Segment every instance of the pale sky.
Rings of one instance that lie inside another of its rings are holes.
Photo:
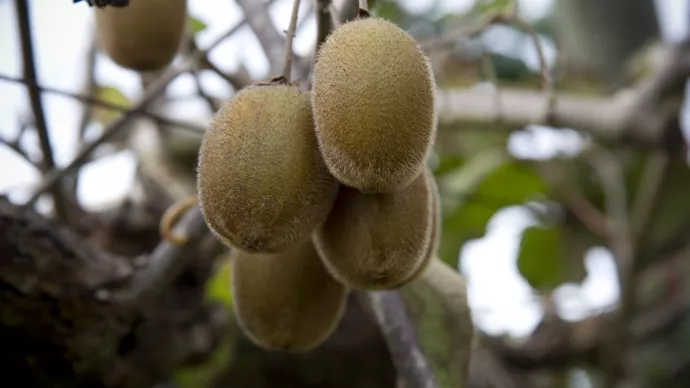
[[[539,321],[541,312],[533,292],[517,272],[515,257],[521,231],[533,222],[523,208],[513,207],[503,210],[494,216],[485,237],[466,244],[462,253],[461,270],[468,280],[470,301],[476,325],[491,333],[528,334]],[[70,91],[79,92],[83,76],[85,54],[92,25],[92,10],[85,4],[73,5],[70,0],[30,0],[35,47],[40,82],[44,85]],[[591,311],[609,307],[617,301],[618,293],[614,266],[610,255],[605,249],[591,249],[585,261],[590,276],[580,285],[564,285],[556,293],[563,318],[579,319]],[[102,159],[84,168],[79,191],[80,198],[90,208],[95,209],[110,205],[121,199],[131,188],[135,162],[132,152],[122,152]],[[65,165],[75,154],[78,123],[82,104],[70,99],[47,94],[43,99],[58,164]],[[243,62],[254,77],[266,77],[268,63],[251,31],[246,27],[212,52],[211,57],[222,69],[233,70]],[[558,135],[545,128],[535,128],[533,133],[516,135],[511,141],[511,150],[523,157],[543,158],[555,151],[576,152],[579,140],[575,132]],[[242,17],[239,8],[231,1],[217,1],[189,0],[190,12],[209,26],[199,37],[199,46],[204,47]],[[19,44],[13,1],[0,1],[0,74],[21,77]],[[0,146],[0,192],[10,191],[13,199],[25,200],[27,191],[38,179],[37,173],[11,151]],[[18,130],[18,118],[28,114],[27,95],[23,86],[0,81],[0,135],[10,137]],[[115,85],[130,98],[137,99],[140,88],[136,73],[118,67],[106,57],[99,56],[96,69],[99,83]],[[662,15],[665,38],[675,40],[685,33],[686,0],[657,0]],[[209,120],[204,103],[187,101],[177,105],[175,118],[197,120],[203,124]],[[315,26],[312,14],[295,41],[295,51],[305,55],[312,48]],[[532,19],[548,12],[551,0],[521,0],[521,10],[525,18]],[[291,0],[278,1],[271,10],[271,17],[279,29],[287,29]],[[210,94],[228,98],[230,94],[223,82],[212,75],[205,75],[201,81]],[[172,91],[186,96],[193,88],[191,77],[179,77],[171,86]],[[471,0],[441,0],[442,6],[448,10],[464,10],[471,5]],[[402,3],[412,11],[425,9],[431,3],[426,0],[407,0]],[[534,49],[524,54],[527,63],[536,64]],[[35,137],[27,137],[30,149],[36,153]],[[308,1],[302,1],[302,12],[306,12]]]

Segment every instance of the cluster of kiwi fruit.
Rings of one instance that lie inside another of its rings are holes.
[[[434,177],[425,164],[436,136],[435,83],[430,64],[414,38],[392,22],[362,12],[359,18],[335,28],[318,50],[311,91],[278,77],[243,88],[219,109],[205,134],[198,154],[197,189],[200,208],[210,230],[232,250],[231,256],[234,309],[242,331],[257,344],[267,349],[301,351],[315,348],[331,335],[342,317],[348,290],[382,290],[402,287],[423,273],[437,250],[439,230],[439,199]]]
[[[140,72],[160,70],[172,62],[180,48],[187,26],[187,0],[129,0],[129,5],[122,7],[107,6],[94,8],[97,40],[100,47],[115,63],[124,68]]]

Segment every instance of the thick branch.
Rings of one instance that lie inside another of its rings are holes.
[[[376,317],[385,339],[398,374],[404,382],[406,388],[437,388],[433,373],[419,344],[414,327],[407,313],[403,299],[398,291],[369,292],[369,298]]]
[[[37,80],[33,50],[33,44],[31,34],[32,29],[30,19],[28,1],[18,0],[15,3],[21,41],[23,68],[24,77],[29,81],[28,86],[30,101],[35,121],[35,127],[38,135],[39,143],[43,157],[42,170],[45,171],[56,168],[44,110],[41,99],[40,89],[36,86]],[[67,205],[60,187],[57,184],[51,191],[55,210],[59,219],[67,219],[68,213],[66,206]]]

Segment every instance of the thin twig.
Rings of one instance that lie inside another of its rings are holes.
[[[41,94],[40,90],[37,86],[37,78],[31,33],[32,31],[28,1],[24,0],[15,0],[15,7],[17,14],[21,44],[23,68],[24,78],[28,80],[27,84],[28,88],[31,105],[35,120],[35,126],[43,158],[42,168],[43,172],[52,170],[56,167],[44,110],[41,99]],[[68,212],[67,205],[58,179],[50,191],[52,196],[55,211],[58,218],[65,220],[68,218]]]
[[[315,14],[317,26],[317,37],[315,45],[315,52],[317,52],[322,43],[323,43],[334,28],[334,18],[332,14],[332,0],[316,0]]]
[[[627,377],[627,361],[625,357],[630,339],[631,324],[635,311],[635,286],[637,277],[634,270],[637,253],[636,247],[628,216],[627,192],[624,172],[620,162],[615,155],[601,148],[597,148],[593,153],[590,160],[596,172],[603,187],[607,221],[607,227],[610,238],[609,244],[617,263],[618,277],[621,292],[620,303],[615,325],[617,329],[612,335],[607,359],[604,360],[606,373],[606,387],[616,387],[619,382]]]
[[[124,303],[144,307],[154,301],[160,294],[180,273],[185,267],[198,253],[199,247],[207,237],[212,237],[208,234],[208,229],[198,206],[195,206],[182,217],[177,226],[177,234],[186,236],[185,244],[179,245],[163,240],[159,244],[150,255],[147,266],[138,272],[132,280],[129,286],[116,295],[117,299]],[[220,244],[214,237],[215,244]]]
[[[178,127],[196,132],[205,132],[204,128],[190,123],[172,119],[151,112],[143,111],[131,112],[132,108],[127,106],[111,103],[94,97],[83,95],[49,87],[34,84],[43,92],[53,94],[74,99],[89,105],[91,105],[124,113],[133,113],[139,116],[147,117],[161,124],[169,125]],[[0,80],[17,83],[30,84],[28,80],[17,78],[2,74],[0,74]]]
[[[640,240],[643,239],[649,223],[666,175],[666,171],[670,162],[669,157],[665,152],[657,150],[651,153],[646,161],[640,182],[636,191],[636,195],[631,214],[631,222],[634,235],[638,245],[640,245]]]
[[[368,11],[368,0],[359,0],[359,8],[363,10]]]
[[[398,375],[404,382],[405,388],[438,388],[433,372],[421,348],[413,325],[406,310],[403,298],[397,290],[369,292],[369,299],[376,318],[386,342]]]
[[[292,45],[295,34],[295,30],[297,25],[298,16],[299,12],[300,0],[293,0],[293,4],[291,16],[289,26],[287,32],[287,36],[285,42],[285,54],[284,65],[282,74],[288,84],[290,82],[292,65],[293,52]]]
[[[88,160],[92,152],[96,150],[99,146],[115,136],[123,129],[132,117],[143,112],[148,103],[164,91],[168,84],[179,75],[185,72],[190,68],[192,63],[196,63],[227,38],[243,27],[247,22],[245,18],[212,43],[206,50],[198,50],[192,53],[183,64],[180,68],[170,67],[145,89],[141,98],[131,109],[126,112],[117,120],[111,123],[103,132],[100,137],[89,144],[76,156],[74,160],[62,169],[52,169],[45,176],[36,193],[22,206],[27,207],[32,206],[45,191],[51,189],[58,181],[63,176],[75,170]]]
[[[19,156],[21,157],[30,164],[35,167],[40,171],[40,168],[36,164],[31,158],[29,154],[20,146],[19,141],[19,137],[16,141],[11,141],[0,137],[0,144],[5,146],[15,152]]]
[[[264,3],[263,1],[249,0],[235,0],[242,10],[252,30],[256,36],[271,65],[271,74],[277,75],[282,69],[285,54],[284,50],[285,46],[285,42],[280,32],[276,29],[269,16],[269,9],[270,3]],[[303,60],[294,54],[293,60],[302,62]]]

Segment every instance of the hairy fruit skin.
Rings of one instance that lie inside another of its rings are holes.
[[[431,202],[433,197],[429,181],[434,176],[426,169],[405,189],[393,193],[379,194],[364,194],[355,189],[342,186],[332,210],[326,222],[315,233],[313,238],[317,249],[326,267],[335,279],[352,288],[366,290],[380,290],[394,288],[412,276],[422,263],[427,253],[432,232],[433,215]]]
[[[347,288],[333,279],[324,267],[311,241],[307,239],[280,253],[274,254],[251,254],[240,251],[233,251],[231,279],[234,308],[240,326],[245,334],[257,345],[269,350],[304,351],[312,349],[324,342],[335,330],[344,312],[347,293]]]
[[[151,71],[160,69],[171,63],[179,49],[186,28],[187,18],[187,0],[130,0],[129,5],[125,7],[116,7],[94,8],[97,31],[97,38],[100,46],[116,64],[122,67],[137,71]]]
[[[342,183],[366,193],[380,193],[396,191],[407,185],[419,175],[430,152],[436,137],[435,83],[430,63],[412,36],[391,22],[374,17],[349,22],[334,30],[320,48],[314,68],[312,98],[318,143],[329,170]]]
[[[274,253],[286,249],[296,242],[308,237],[327,217],[337,193],[338,183],[328,171],[318,150],[309,100],[309,93],[291,85],[271,84],[267,85],[254,85],[243,89],[219,110],[204,136],[199,154],[197,184],[200,206],[209,227],[227,245],[249,252]]]
[[[414,281],[420,277],[427,269],[436,256],[440,245],[441,217],[440,203],[437,184],[434,179],[430,179],[429,182],[432,193],[432,204],[431,202],[432,214],[431,235],[424,256],[424,258],[417,270],[410,277],[399,284],[396,285],[396,289]]]

